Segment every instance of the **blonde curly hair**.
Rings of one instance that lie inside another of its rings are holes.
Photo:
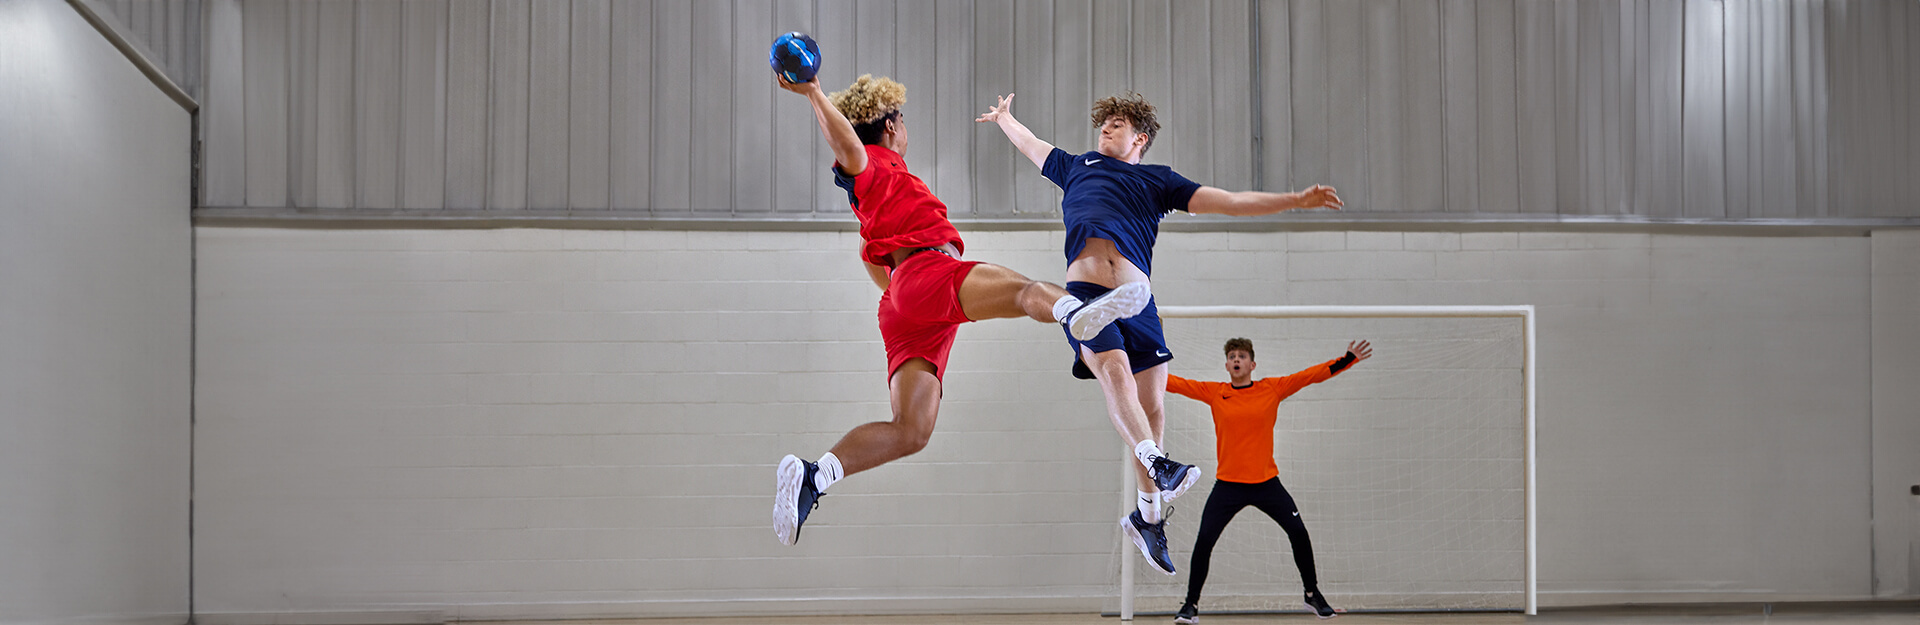
[[[1155,114],[1155,107],[1146,101],[1141,94],[1129,92],[1125,97],[1112,96],[1095,101],[1092,111],[1092,123],[1097,130],[1109,119],[1117,116],[1129,123],[1135,132],[1146,135],[1148,139],[1142,150],[1143,155],[1151,147],[1160,127]]]
[[[829,94],[830,102],[854,125],[869,123],[899,109],[906,100],[906,89],[904,85],[886,77],[875,79],[869,74],[863,74],[845,90]]]

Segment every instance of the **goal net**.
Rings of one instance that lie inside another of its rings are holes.
[[[1227,338],[1250,338],[1256,351],[1255,378],[1284,376],[1341,356],[1351,340],[1371,340],[1374,355],[1332,379],[1306,388],[1279,404],[1274,452],[1281,482],[1294,497],[1312,540],[1320,589],[1336,607],[1357,611],[1534,611],[1532,496],[1532,306],[1170,307],[1160,308],[1173,360],[1170,373],[1199,381],[1227,381],[1222,348]],[[1116,525],[1113,559],[1114,591],[1106,608],[1128,619],[1135,610],[1162,614],[1177,609],[1186,594],[1192,546],[1216,473],[1215,431],[1209,408],[1200,401],[1168,394],[1164,447],[1172,458],[1204,468],[1204,480],[1173,503],[1167,531],[1178,575],[1169,577],[1151,569]],[[1200,609],[1206,613],[1304,611],[1301,583],[1285,532],[1261,511],[1249,506],[1233,517],[1213,551]],[[1123,465],[1122,512],[1133,507],[1132,456]]]

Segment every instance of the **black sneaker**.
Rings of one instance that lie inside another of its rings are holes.
[[[823,494],[817,490],[813,479],[818,469],[818,464],[802,460],[792,455],[786,455],[779,464],[776,474],[776,499],[773,515],[773,520],[776,537],[783,545],[796,545],[802,524]]]
[[[1310,591],[1305,594],[1305,603],[1316,615],[1319,619],[1324,620],[1334,618],[1338,612],[1327,603],[1322,594],[1316,591]]]
[[[1203,470],[1195,466],[1178,463],[1164,456],[1154,456],[1152,460],[1152,473],[1156,486],[1160,489],[1163,502],[1168,502],[1184,493],[1199,481]]]
[[[1175,568],[1170,555],[1166,536],[1164,532],[1166,521],[1150,524],[1145,522],[1137,509],[1121,521],[1122,528],[1155,570],[1167,575],[1175,575]]]
[[[1185,625],[1193,625],[1198,623],[1197,607],[1193,604],[1185,603],[1179,610],[1174,621],[1175,623]]]

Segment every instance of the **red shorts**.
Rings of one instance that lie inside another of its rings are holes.
[[[878,322],[887,354],[889,380],[902,364],[913,358],[925,358],[934,365],[936,378],[942,379],[959,324],[971,321],[963,312],[958,293],[967,275],[978,262],[958,260],[938,251],[925,251],[910,255],[891,272],[889,288],[882,295],[878,308]]]

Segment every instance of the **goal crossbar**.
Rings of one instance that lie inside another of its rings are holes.
[[[1536,349],[1535,308],[1531,305],[1368,305],[1261,306],[1222,305],[1218,306],[1164,306],[1157,310],[1162,318],[1192,318],[1231,317],[1273,319],[1312,318],[1515,318],[1522,322],[1525,430],[1525,615],[1537,615],[1536,410]],[[1133,580],[1136,556],[1122,557],[1120,618],[1131,621],[1134,613]],[[1133,505],[1133,458],[1130,454],[1125,457],[1123,493],[1127,509]],[[1124,555],[1128,545],[1122,545]]]

